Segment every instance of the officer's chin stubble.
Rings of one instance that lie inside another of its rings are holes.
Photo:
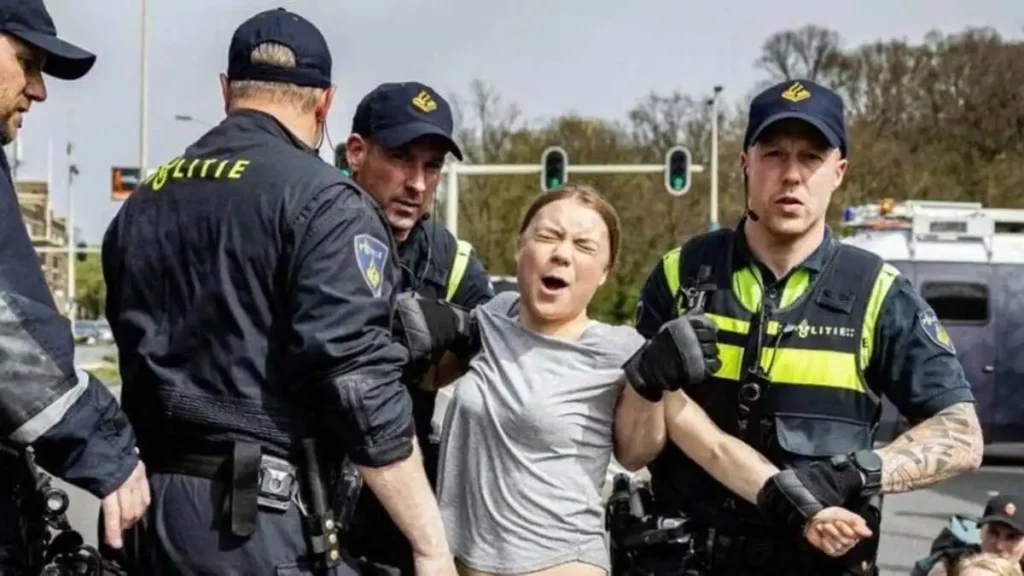
[[[14,141],[20,128],[22,116],[28,111],[31,100],[40,101],[45,100],[45,91],[40,72],[42,64],[29,47],[7,35],[0,35],[0,121],[3,127],[3,132],[0,136],[0,141],[4,146]],[[39,84],[37,90],[43,93],[32,98],[27,94],[30,90],[29,83],[31,74],[38,74]],[[26,72],[25,66],[33,69]]]

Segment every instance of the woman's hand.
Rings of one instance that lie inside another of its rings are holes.
[[[865,520],[859,515],[840,507],[829,507],[819,512],[808,522],[804,532],[805,538],[815,547],[832,557],[839,557],[847,553],[861,540],[872,537],[872,532],[868,527]]]

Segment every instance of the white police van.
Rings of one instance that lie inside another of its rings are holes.
[[[863,248],[881,256],[908,277],[935,311],[953,344],[976,397],[988,452],[992,453],[993,444],[1024,442],[1024,271],[1024,210],[986,208],[979,202],[909,201],[901,202],[885,199],[878,203],[845,208],[840,233],[843,242]],[[902,425],[894,407],[886,401],[880,440],[888,440]]]

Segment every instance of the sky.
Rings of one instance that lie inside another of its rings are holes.
[[[423,81],[445,95],[468,95],[471,82],[477,78],[493,86],[505,101],[518,105],[526,119],[541,120],[568,112],[623,121],[628,110],[651,91],[710,95],[713,85],[724,86],[723,99],[738,101],[765,75],[753,65],[764,40],[775,31],[814,24],[838,31],[847,48],[880,39],[900,38],[919,43],[931,29],[953,34],[969,26],[989,26],[1009,38],[1024,39],[1024,0],[861,0],[834,2],[799,0],[733,0],[727,3],[674,0],[366,0],[148,0],[148,166],[152,168],[174,157],[208,128],[199,122],[216,123],[224,116],[217,74],[225,70],[230,36],[241,22],[262,10],[282,6],[309,19],[320,28],[331,47],[338,93],[327,126],[335,144],[346,137],[357,101],[380,82],[411,80]],[[99,55],[92,73],[76,83],[48,78],[49,100],[33,106],[21,130],[19,179],[50,179],[55,213],[61,217],[67,213],[69,163],[75,163],[79,172],[72,181],[74,224],[83,233],[77,240],[96,245],[121,204],[110,199],[111,167],[139,165],[142,0],[47,0],[59,35]],[[192,115],[198,122],[179,122],[174,115]],[[321,152],[325,160],[333,157],[326,142]]]

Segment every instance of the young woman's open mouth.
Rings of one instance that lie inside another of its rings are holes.
[[[553,293],[558,292],[568,287],[568,282],[558,276],[550,275],[546,275],[541,278],[542,285],[545,292]]]

